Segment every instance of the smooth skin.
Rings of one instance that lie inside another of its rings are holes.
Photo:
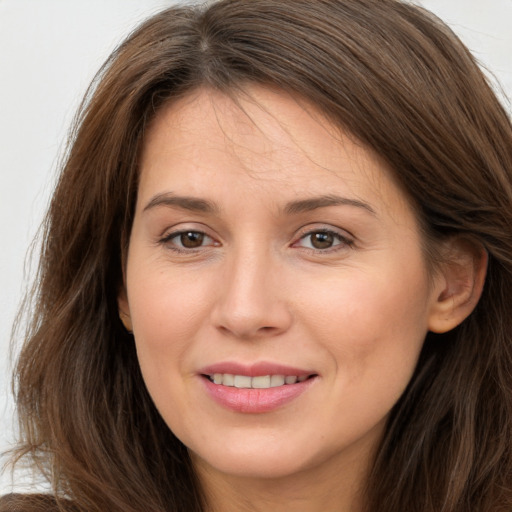
[[[141,177],[125,272],[125,286],[118,296],[121,316],[134,335],[139,361],[149,393],[168,426],[188,448],[213,512],[248,511],[359,512],[363,484],[389,414],[411,378],[427,331],[444,332],[456,326],[471,312],[480,295],[485,274],[485,253],[455,239],[443,249],[452,259],[430,274],[415,213],[382,160],[352,137],[339,131],[306,102],[285,92],[252,86],[234,102],[228,95],[202,88],[160,110],[148,131],[141,156]],[[306,391],[286,405],[262,414],[243,414],[217,404],[206,391],[200,369],[225,360],[249,365],[263,361],[297,367],[317,375]]]

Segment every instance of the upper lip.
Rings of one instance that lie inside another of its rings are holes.
[[[262,361],[250,364],[246,364],[230,361],[211,364],[201,369],[197,372],[204,375],[223,374],[241,375],[253,377],[271,375],[298,376],[296,377],[316,375],[316,372],[310,370],[297,368],[282,364]]]

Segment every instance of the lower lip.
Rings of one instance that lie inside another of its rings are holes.
[[[312,377],[304,381],[265,389],[239,388],[215,384],[206,377],[202,376],[205,387],[208,393],[214,401],[226,408],[236,412],[252,414],[270,412],[284,406],[297,398],[311,386],[316,377]]]

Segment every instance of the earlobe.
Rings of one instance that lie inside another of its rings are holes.
[[[123,286],[118,294],[118,310],[120,319],[123,324],[125,328],[129,333],[133,332],[132,322],[131,319],[129,306],[125,287]]]
[[[428,327],[430,331],[437,333],[447,332],[461,323],[471,314],[482,294],[487,269],[488,255],[486,251],[481,245],[463,238],[454,238],[449,241],[446,257],[438,270],[435,289],[433,293]]]

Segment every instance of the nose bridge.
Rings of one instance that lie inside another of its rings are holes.
[[[287,329],[291,321],[291,316],[279,278],[279,259],[266,244],[242,244],[233,250],[226,260],[221,279],[219,298],[216,305],[214,319],[217,327],[238,337],[245,338],[270,334],[274,335]]]

